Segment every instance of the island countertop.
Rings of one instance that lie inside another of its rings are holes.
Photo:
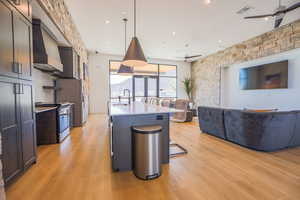
[[[110,104],[110,111],[109,115],[111,116],[130,115],[136,115],[151,114],[168,113],[183,112],[183,110],[173,109],[175,108],[162,107],[157,105],[149,104],[138,102],[133,102],[130,104],[126,104],[128,105],[122,104]]]

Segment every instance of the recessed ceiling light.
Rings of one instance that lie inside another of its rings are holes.
[[[222,40],[218,40],[219,43],[222,43]]]
[[[209,4],[213,1],[211,0],[204,0],[204,3],[208,5]]]
[[[109,24],[110,22],[111,21],[107,20],[106,19],[105,24]]]
[[[264,20],[267,21],[269,20],[269,17],[265,17]]]
[[[172,32],[172,35],[175,36],[176,34],[176,32]]]

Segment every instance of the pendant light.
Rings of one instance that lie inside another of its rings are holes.
[[[136,36],[136,0],[134,0],[134,36],[131,41],[130,45],[124,58],[122,64],[127,65],[125,66],[142,67],[146,65],[147,65],[147,61],[144,55],[142,48],[138,39]]]
[[[120,75],[124,75],[128,76],[133,75],[134,71],[133,72],[133,67],[128,66],[121,64],[119,68],[117,73]],[[127,34],[127,25],[126,27],[128,19],[124,18],[123,20],[125,25],[125,54],[126,52],[126,46],[127,46],[126,44],[127,36],[126,32]]]

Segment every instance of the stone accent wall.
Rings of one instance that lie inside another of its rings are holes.
[[[231,65],[248,61],[267,56],[298,48],[300,48],[300,20],[297,21],[274,30],[263,34],[228,48],[224,50],[208,56],[192,63],[192,78],[194,86],[193,97],[197,106],[201,105],[206,106],[220,106],[220,77],[221,67],[225,67]]]
[[[53,20],[60,30],[65,36],[66,38],[75,49],[80,56],[83,61],[83,62],[87,63],[88,57],[86,48],[76,27],[74,23],[71,15],[68,10],[67,6],[65,5],[64,0],[37,0],[42,8],[46,11],[49,16]]]

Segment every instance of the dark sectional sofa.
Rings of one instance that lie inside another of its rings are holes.
[[[200,127],[202,132],[224,139],[249,148],[261,151],[274,151],[287,148],[300,146],[300,111],[282,112],[255,112],[243,110],[224,109],[220,108],[206,107],[198,107],[198,115]]]

